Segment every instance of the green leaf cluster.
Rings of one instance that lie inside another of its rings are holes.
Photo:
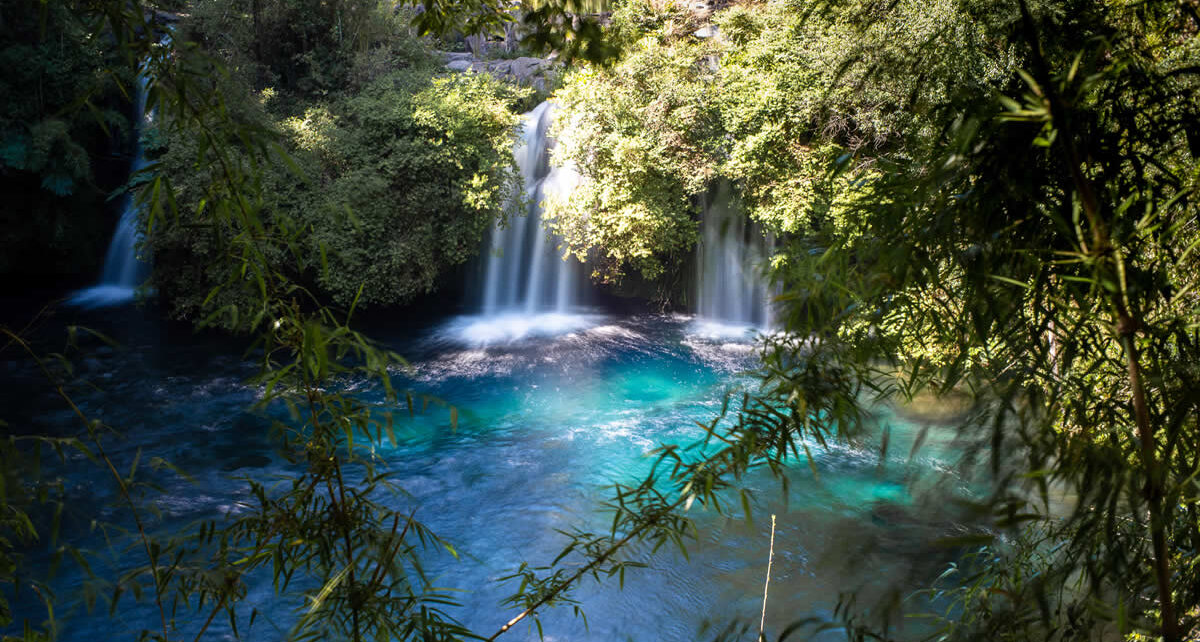
[[[1156,637],[1187,640],[1196,630],[1196,461],[1200,308],[1197,304],[1197,149],[1190,135],[1198,111],[1194,37],[1200,21],[1184,9],[1117,3],[1104,6],[1020,1],[1004,7],[963,3],[988,40],[1010,43],[1020,55],[1020,70],[993,85],[959,86],[929,117],[942,128],[906,132],[908,155],[882,159],[869,193],[847,209],[853,232],[832,227],[815,230],[789,248],[781,315],[791,338],[772,337],[769,381],[799,400],[828,386],[828,374],[815,378],[802,367],[812,359],[795,337],[843,354],[854,384],[880,399],[904,401],[921,392],[967,395],[973,408],[961,422],[963,438],[978,446],[956,472],[986,470],[995,487],[982,506],[991,513],[995,537],[949,572],[932,592],[938,640],[1063,640]],[[856,639],[893,639],[897,603],[879,612],[852,615]],[[898,18],[898,14],[858,14],[856,28],[868,32]],[[909,57],[915,81],[939,62]]]
[[[105,210],[106,192],[120,182],[112,176],[125,168],[117,153],[130,142],[129,107],[132,95],[133,71],[113,71],[119,51],[106,36],[99,21],[77,13],[64,3],[15,1],[0,6],[0,189],[7,195],[0,209],[0,274],[64,273],[97,262],[110,220],[97,214]]]
[[[579,166],[588,181],[564,203],[552,204],[547,218],[573,253],[597,260],[599,277],[617,278],[631,268],[652,279],[680,266],[696,238],[696,211],[703,194],[718,180],[730,180],[740,192],[746,214],[768,233],[801,235],[823,226],[850,227],[845,214],[850,203],[868,196],[881,168],[874,162],[845,163],[852,158],[894,161],[910,157],[929,135],[943,125],[932,116],[955,92],[989,86],[1010,73],[1016,57],[1005,43],[988,39],[982,26],[955,0],[893,3],[890,19],[858,30],[852,17],[867,4],[854,3],[845,11],[820,11],[810,2],[775,0],[766,3],[727,6],[704,19],[682,3],[626,2],[614,12],[612,31],[625,53],[612,68],[585,67],[570,74],[556,98],[564,107],[556,128],[559,139],[558,160]],[[826,170],[836,160],[853,170],[832,174]],[[923,63],[919,74],[907,73],[918,59]]]
[[[380,70],[369,57],[350,72],[363,82],[329,98],[311,99],[271,88],[255,91],[234,74],[221,83],[222,110],[266,134],[274,149],[252,176],[260,234],[285,234],[288,249],[267,243],[263,249],[275,269],[310,287],[324,299],[345,306],[398,304],[435,290],[448,272],[476,254],[492,221],[501,216],[517,182],[510,148],[516,120],[511,108],[525,93],[484,75],[439,75],[434,67],[418,64],[405,69]],[[196,159],[212,151],[207,132],[179,127],[167,117],[158,136],[163,142],[157,171],[169,192],[144,186],[142,196],[157,203],[142,210],[150,229],[146,242],[156,261],[152,283],[181,316],[194,315],[209,305],[209,292],[239,268],[225,258],[228,237],[240,233],[208,205],[223,199],[212,187],[223,184],[224,164],[197,165]],[[219,306],[245,306],[238,289],[223,289],[216,300]],[[168,200],[180,204],[179,216],[156,217]],[[233,148],[238,163],[253,169],[259,161]]]
[[[509,109],[518,93],[487,75],[458,75],[430,80],[419,73],[386,75],[332,111],[305,117],[318,131],[312,133],[328,140],[328,145],[304,150],[320,157],[318,186],[319,198],[301,209],[300,219],[311,232],[313,247],[328,257],[317,281],[341,305],[349,304],[362,284],[361,302],[389,304],[407,301],[417,294],[434,291],[446,269],[462,264],[477,254],[486,231],[515,196],[517,181],[511,151],[515,115]]]

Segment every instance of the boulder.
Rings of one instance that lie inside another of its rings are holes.
[[[547,84],[545,73],[557,64],[551,60],[533,57],[520,57],[513,59],[479,59],[469,53],[451,52],[442,52],[443,57],[446,62],[446,69],[457,72],[486,73],[502,80],[525,86],[530,86],[539,91],[545,91]]]
[[[540,75],[547,62],[539,58],[527,57],[520,57],[512,60],[509,67],[511,75],[516,79],[518,83],[530,83],[535,75]]]

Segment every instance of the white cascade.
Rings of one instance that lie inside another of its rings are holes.
[[[99,282],[95,285],[75,293],[68,302],[81,307],[94,308],[114,306],[131,301],[137,288],[145,279],[148,266],[137,256],[137,245],[140,238],[139,221],[139,210],[131,193],[123,198],[122,213],[109,244]],[[139,74],[136,86],[134,116],[139,119],[134,134],[136,141],[135,155],[130,168],[131,178],[146,166],[140,139],[142,128],[154,115],[145,113],[147,77]]]
[[[771,326],[770,285],[766,263],[770,255],[769,241],[758,226],[749,222],[744,214],[735,206],[733,190],[728,181],[720,181],[706,198],[702,208],[701,239],[698,245],[697,276],[697,313],[703,320],[721,324],[767,329]]]
[[[547,136],[555,108],[550,102],[543,102],[525,116],[521,136],[513,150],[524,183],[524,212],[511,212],[507,227],[496,225],[491,231],[481,308],[485,316],[520,314],[564,313],[581,304],[585,281],[580,262],[573,259],[564,259],[557,250],[558,242],[541,226],[542,201],[547,198],[565,198],[579,183],[580,175],[570,167],[550,167],[549,156],[554,141]]]

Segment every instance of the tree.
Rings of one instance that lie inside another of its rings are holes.
[[[0,185],[7,195],[0,216],[0,271],[16,280],[32,279],[41,274],[67,274],[97,260],[104,253],[103,239],[107,218],[93,214],[105,208],[105,196],[121,182],[113,177],[126,169],[118,154],[129,146],[132,93],[123,93],[137,70],[115,69],[117,50],[96,33],[96,21],[73,12],[64,4],[15,1],[0,6],[0,63],[6,71],[0,75]]]
[[[691,36],[700,23],[683,5],[628,2],[613,14],[612,38],[624,42],[622,59],[610,69],[585,66],[573,72],[555,98],[564,108],[556,120],[555,163],[574,163],[586,178],[564,201],[551,201],[544,215],[550,228],[562,237],[566,251],[592,261],[595,279],[616,283],[630,270],[652,280],[679,270],[696,241],[695,209],[691,197],[703,192],[715,174],[717,149],[721,144],[718,115],[707,95],[715,79],[714,69],[700,61],[717,50],[715,46]]]
[[[990,468],[1000,483],[988,503],[1003,534],[952,581],[958,616],[945,621],[951,639],[1075,639],[1139,633],[1174,641],[1194,635],[1197,598],[1192,554],[1200,525],[1194,514],[1197,429],[1197,301],[1192,294],[1197,273],[1196,156],[1190,132],[1196,122],[1195,17],[1185,6],[1019,2],[1004,6],[963,4],[995,38],[1015,43],[1024,62],[1018,87],[964,88],[931,120],[945,124],[912,160],[887,158],[870,196],[856,201],[852,215],[857,235],[826,229],[797,241],[782,276],[789,287],[784,299],[788,331],[820,340],[812,357],[785,340],[774,342],[772,383],[803,401],[819,385],[796,366],[823,354],[835,357],[825,367],[852,377],[857,388],[901,399],[923,389],[967,391],[979,410],[970,426],[992,442]],[[1049,497],[1064,490],[1078,496],[1066,516],[1053,511]],[[1002,462],[1014,452],[1021,465],[1008,473]],[[864,26],[890,19],[885,15],[864,17]],[[929,65],[912,60],[917,73]]]
[[[810,2],[798,1],[729,6],[704,20],[682,3],[625,2],[614,13],[610,36],[622,44],[623,56],[611,69],[582,65],[568,75],[556,98],[564,107],[555,127],[559,138],[556,160],[577,165],[588,180],[564,202],[551,204],[546,216],[571,253],[592,258],[600,278],[615,280],[631,269],[650,279],[682,268],[696,239],[696,204],[719,181],[735,185],[748,217],[775,235],[802,235],[825,226],[849,224],[844,215],[849,202],[872,188],[875,167],[867,161],[881,156],[906,157],[943,125],[930,116],[950,100],[948,81],[985,90],[1011,76],[1016,57],[1010,44],[992,39],[955,1],[893,3],[890,17],[859,30],[850,12],[815,12]],[[853,170],[831,176],[828,165],[844,153],[860,153]]]

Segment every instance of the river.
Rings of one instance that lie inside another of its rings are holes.
[[[576,526],[603,529],[608,520],[600,508],[609,484],[635,481],[648,470],[652,451],[662,443],[690,443],[702,436],[698,424],[716,417],[727,394],[756,386],[754,342],[710,332],[690,317],[641,314],[617,317],[597,312],[523,337],[482,344],[478,319],[452,317],[374,334],[410,359],[411,369],[395,371],[395,384],[457,407],[458,425],[452,428],[447,409],[437,405],[399,421],[399,445],[385,444],[378,454],[405,492],[393,500],[456,546],[460,557],[431,553],[426,566],[438,586],[462,589],[452,614],[480,633],[489,634],[516,613],[499,602],[516,587],[496,581],[523,561],[548,565],[566,540],[556,531]],[[910,459],[907,445],[922,426],[881,407],[876,419],[893,433],[888,457],[882,464],[876,440],[813,449],[814,462],[795,461],[786,502],[776,482],[763,475],[745,480],[755,497],[752,523],[693,506],[700,532],[686,559],[676,550],[630,551],[650,567],[628,574],[623,590],[616,581],[584,583],[576,594],[587,615],[586,624],[568,608],[547,611],[542,618],[547,641],[701,640],[735,620],[758,625],[773,514],[778,516],[767,618],[769,632],[806,617],[829,621],[841,592],[859,590],[873,596],[894,585],[907,593],[941,573],[954,554],[934,542],[959,528],[921,490],[946,487],[945,471],[954,451],[948,431],[937,428],[917,457]],[[79,312],[81,320],[113,334],[120,347],[96,345],[76,359],[79,374],[96,387],[75,389],[81,409],[124,433],[110,449],[118,464],[128,466],[138,451],[170,460],[190,477],[158,475],[163,488],[151,501],[162,511],[161,530],[237,512],[248,491],[243,476],[265,481],[289,469],[268,438],[267,420],[246,411],[260,393],[244,383],[256,368],[234,341],[200,337],[137,309]],[[126,597],[111,618],[102,609],[89,615],[82,607],[83,575],[66,561],[51,584],[59,596],[62,640],[130,639],[157,622],[157,611]],[[71,499],[63,524],[64,540],[94,551],[109,550],[92,520],[121,520],[112,482],[96,464],[74,455],[66,464],[48,467],[66,480]],[[71,434],[79,424],[31,366],[6,350],[8,421],[53,434]],[[297,603],[276,596],[265,577],[252,580],[247,604],[260,611],[244,640],[283,640]],[[514,640],[537,640],[536,628],[522,624],[504,637]],[[117,567],[141,563],[137,549],[122,550]],[[365,398],[379,398],[371,384],[344,382]],[[209,639],[232,639],[228,624],[217,622]],[[27,595],[16,602],[18,612],[37,606]],[[951,478],[948,493],[962,492],[962,485]],[[832,630],[816,640],[844,639]],[[30,551],[36,563],[46,552]]]

